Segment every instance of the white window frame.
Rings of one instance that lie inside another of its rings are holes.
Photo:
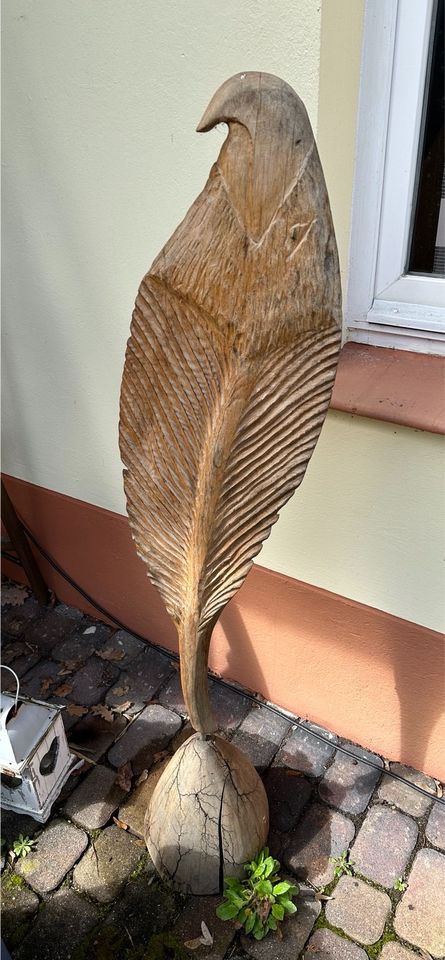
[[[424,92],[434,0],[366,0],[357,131],[357,148],[353,195],[348,287],[345,307],[346,339],[381,346],[445,355],[445,280],[439,277],[405,274],[423,107]]]

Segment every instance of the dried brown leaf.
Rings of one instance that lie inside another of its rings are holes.
[[[54,690],[54,695],[64,697],[72,692],[73,686],[69,684],[65,683],[62,684]]]
[[[114,719],[112,711],[109,708],[102,704],[97,704],[91,708],[91,713],[101,717],[108,722],[113,722]]]
[[[443,796],[443,785],[439,780],[435,780],[436,794],[437,798],[442,798]]]
[[[133,701],[129,700],[127,701],[126,701],[122,704],[113,707],[113,711],[120,714],[124,713],[133,705]]]
[[[126,792],[128,792],[131,790],[133,775],[132,767],[130,762],[127,762],[118,768],[117,774],[115,780],[116,785],[117,785]]]
[[[58,676],[64,676],[70,674],[76,670],[77,670],[80,665],[81,661],[79,660],[70,660],[63,662],[61,668],[58,672]]]
[[[125,683],[125,685],[117,687],[112,689],[112,693],[116,696],[125,696],[129,689],[129,685]]]
[[[168,750],[163,750],[158,752],[153,755],[153,762],[155,763],[163,759],[167,756],[169,755],[169,754]]]
[[[128,830],[128,824],[127,824],[122,820],[114,816],[112,817],[113,821],[119,828],[124,830]]]
[[[68,714],[74,716],[81,717],[88,713],[88,708],[78,704],[72,703],[67,705],[66,709]]]
[[[205,922],[201,920],[201,927],[202,933],[201,942],[206,946],[212,946],[214,939],[207,926]]]
[[[194,950],[198,948],[202,945],[202,939],[203,938],[200,937],[185,941],[184,940],[184,945],[187,949]]]
[[[45,677],[47,678],[43,678],[40,684],[40,694],[41,696],[45,696],[54,681],[54,679],[50,677]]]
[[[109,661],[118,661],[123,659],[125,655],[125,651],[114,648],[109,648],[104,650],[96,650],[95,652],[97,656],[104,660]]]
[[[25,586],[12,583],[6,583],[2,585],[1,598],[1,605],[3,606],[8,604],[14,606],[21,606],[30,595],[29,591]]]

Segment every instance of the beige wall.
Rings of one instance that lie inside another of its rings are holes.
[[[222,140],[223,130],[199,137],[193,129],[212,93],[226,77],[242,69],[261,69],[282,75],[305,100],[316,133],[330,193],[344,279],[347,259],[362,18],[362,0],[281,0],[262,4],[254,0],[171,0],[167,3],[144,0],[56,0],[4,0],[4,192],[4,471],[117,512],[125,512],[116,437],[119,387],[132,304],[140,278],[202,186]],[[437,581],[442,506],[438,470],[439,438],[331,412],[301,492],[289,503],[259,558],[262,565],[440,630],[443,607]]]

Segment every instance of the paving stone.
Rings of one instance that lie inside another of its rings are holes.
[[[26,858],[17,861],[15,869],[37,893],[44,895],[55,889],[79,858],[87,846],[88,838],[83,831],[61,820],[53,820],[45,829],[39,837],[37,845]]]
[[[41,660],[22,677],[20,685],[20,692],[31,698],[48,700],[54,687],[64,679],[58,676],[59,665],[50,660]],[[44,684],[42,689],[42,685],[47,678],[51,681],[50,685],[46,689]]]
[[[103,928],[106,933],[106,926],[112,926],[124,932],[126,947],[128,944],[128,932],[135,944],[144,943],[152,936],[160,932],[167,927],[169,932],[178,910],[178,899],[171,888],[158,882],[152,883],[154,867],[149,873],[145,871],[134,880],[128,883],[123,894],[113,907],[106,920]]]
[[[133,714],[139,713],[143,708],[153,697],[159,688],[173,671],[169,660],[152,648],[146,646],[130,664],[127,669],[121,672],[113,687],[107,692],[106,701],[108,706],[115,708],[126,702],[131,701],[131,705],[126,712]]]
[[[304,953],[304,958],[308,960],[367,960],[367,954],[362,947],[336,934],[328,928],[319,928],[312,936],[308,944]]]
[[[53,650],[57,650],[58,646],[71,635],[78,626],[77,618],[62,617],[52,610],[47,610],[38,620],[32,621],[28,624],[24,634],[25,638],[31,645],[35,645],[38,651],[45,656],[51,655]]]
[[[132,833],[143,839],[144,837],[144,827],[145,815],[155,787],[162,773],[171,758],[169,756],[162,761],[156,764],[149,773],[147,779],[134,789],[125,802],[119,807],[118,818],[128,826]]]
[[[335,866],[329,859],[340,855],[347,850],[354,836],[354,825],[349,819],[339,813],[319,804],[314,804],[308,811],[296,829],[291,835],[289,842],[284,852],[284,862],[300,880],[307,880],[316,887],[327,885],[333,878]]]
[[[378,960],[419,960],[419,955],[403,946],[396,941],[385,943]]]
[[[118,654],[119,658],[115,663],[121,668],[125,668],[145,649],[149,649],[148,645],[141,640],[124,630],[118,630],[111,636],[106,645],[103,652],[107,654]]]
[[[431,811],[426,828],[426,835],[429,841],[435,846],[445,851],[445,805],[436,802]]]
[[[289,731],[291,726],[290,721],[275,714],[262,705],[250,710],[233,737],[232,741],[239,749],[243,750],[250,759],[254,766],[261,770],[269,766],[282,741]]]
[[[377,794],[378,798],[394,805],[406,813],[416,817],[423,816],[429,808],[435,796],[435,783],[433,779],[419,772],[398,763],[390,763],[390,769],[395,773],[407,779],[411,782],[431,792],[431,800],[423,796],[415,790],[385,774],[379,786]]]
[[[172,934],[182,944],[189,940],[202,936],[201,924],[204,920],[214,939],[213,947],[200,946],[197,951],[190,951],[190,958],[194,954],[210,960],[223,960],[229,947],[236,935],[236,929],[232,924],[217,918],[215,912],[218,905],[222,902],[220,897],[194,897],[188,900],[182,914],[173,927]]]
[[[97,908],[70,888],[62,887],[45,904],[38,915],[37,921],[28,935],[14,955],[14,960],[70,960],[73,951],[87,933],[99,921],[99,914]]]
[[[397,907],[394,922],[394,928],[397,934],[411,944],[428,952],[435,958],[442,958],[445,954],[445,856],[432,849],[422,849],[417,854],[410,873],[408,887]]]
[[[280,767],[272,767],[267,772],[264,779],[264,783],[269,802],[270,820],[276,830],[283,832],[288,832],[296,825],[302,810],[310,796],[312,788],[308,781],[302,776],[295,776],[295,771]]]
[[[73,883],[76,888],[86,893],[101,903],[107,903],[115,899],[120,893],[126,881],[139,862],[144,853],[143,847],[125,831],[113,825],[105,829],[90,846],[80,862],[75,867],[73,875]]]
[[[88,830],[96,830],[106,824],[126,794],[124,790],[116,785],[116,772],[108,767],[97,765],[88,775],[72,794],[65,806],[65,814],[77,824]]]
[[[3,662],[7,665],[11,665],[16,674],[20,678],[31,669],[39,662],[40,658],[39,653],[32,653],[22,640],[13,641],[17,651],[18,646],[23,650],[23,654],[13,655],[13,649],[11,644],[10,651],[11,656],[5,655],[5,651],[2,646],[2,656]],[[5,680],[8,679],[12,682],[8,684],[8,689],[15,689],[15,682],[9,671],[5,675]],[[6,687],[3,681],[3,673],[2,675],[2,689],[5,691]]]
[[[351,859],[357,872],[386,887],[392,888],[396,879],[403,876],[406,865],[417,841],[418,831],[417,825],[412,818],[377,803],[369,809],[351,851]]]
[[[157,701],[167,708],[176,712],[183,718],[187,717],[188,715],[183,696],[181,687],[179,670],[173,666],[174,672],[166,684],[162,688],[157,695]]]
[[[381,774],[361,761],[359,757],[365,757],[378,764],[383,768],[383,763],[380,757],[354,745],[347,743],[347,748],[357,755],[357,760],[337,751],[333,763],[328,769],[319,785],[319,793],[322,798],[334,806],[346,812],[358,814],[365,810],[375,786]]]
[[[109,637],[109,632],[100,640],[97,634],[97,628],[94,626],[94,633],[84,632],[92,628],[86,628],[81,632],[75,632],[71,637],[60,644],[52,653],[53,658],[60,662],[77,662],[79,666],[94,654],[95,650],[102,650],[105,646]]]
[[[117,768],[127,761],[131,761],[133,772],[138,775],[145,769],[149,769],[153,761],[154,754],[166,747],[181,725],[181,721],[177,715],[158,704],[149,704],[134,722],[130,724],[126,732],[111,749],[108,753],[109,762]]]
[[[70,678],[70,683],[72,686],[72,690],[69,696],[73,702],[86,706],[91,706],[99,702],[108,689],[115,683],[119,673],[118,669],[112,663],[102,660],[96,656],[92,656],[86,661],[85,665]]]
[[[356,877],[342,876],[335,888],[335,898],[327,902],[325,911],[328,922],[341,929],[348,935],[363,944],[370,945],[379,940],[383,933],[385,925],[391,911],[391,902],[387,894],[372,887]]]
[[[241,690],[211,681],[209,685],[209,691],[210,701],[217,725],[218,729],[228,733],[234,731],[240,724],[251,708],[251,702],[243,694]]]
[[[3,633],[15,638],[23,636],[27,627],[32,620],[38,620],[42,615],[42,609],[34,597],[30,597],[20,606],[11,606],[6,609],[2,608],[1,617],[2,629]]]
[[[115,716],[112,723],[99,716],[86,716],[81,719],[75,718],[76,724],[70,731],[69,744],[90,759],[97,762],[115,741],[125,728],[127,724],[125,718],[121,716]]]
[[[9,883],[2,882],[1,889],[1,931],[2,937],[10,950],[17,945],[27,931],[26,929],[38,908],[39,900],[35,893],[25,886],[14,886]]]
[[[305,729],[298,727],[293,730],[282,746],[274,761],[274,765],[288,767],[316,777],[322,776],[326,769],[328,763],[335,751],[335,744],[339,741],[336,736],[318,725],[305,721]],[[307,731],[320,732],[332,742],[329,744],[317,739]]]
[[[82,611],[76,608],[65,603],[58,603],[53,609],[54,613],[60,616],[66,617],[77,622],[84,620],[84,615]]]
[[[243,947],[247,954],[255,960],[296,960],[300,953],[320,913],[321,908],[320,903],[313,900],[301,900],[297,905],[297,912],[287,917],[281,926],[282,940],[274,933],[270,933],[263,941],[255,941],[251,937],[247,937],[243,934],[240,939]]]

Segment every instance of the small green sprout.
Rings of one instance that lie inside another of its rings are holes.
[[[396,891],[404,892],[406,890],[407,886],[407,882],[402,879],[404,878],[400,877],[394,881],[393,888]]]
[[[345,850],[338,857],[329,857],[330,862],[335,863],[334,877],[338,878],[344,875],[354,876],[353,865],[354,862],[349,859],[349,852]]]
[[[27,856],[31,851],[32,847],[36,844],[36,841],[28,837],[29,836],[24,837],[21,833],[18,838],[13,842],[12,849],[14,856],[18,858],[22,857],[23,858]]]
[[[234,921],[236,925],[243,928],[246,934],[251,934],[257,940],[262,940],[270,930],[277,930],[278,924],[289,914],[295,913],[297,909],[292,899],[300,892],[298,886],[281,879],[279,875],[280,863],[270,855],[266,846],[255,859],[243,866],[248,876],[245,880],[227,876],[224,881],[224,902],[217,907],[216,914],[220,919]]]

